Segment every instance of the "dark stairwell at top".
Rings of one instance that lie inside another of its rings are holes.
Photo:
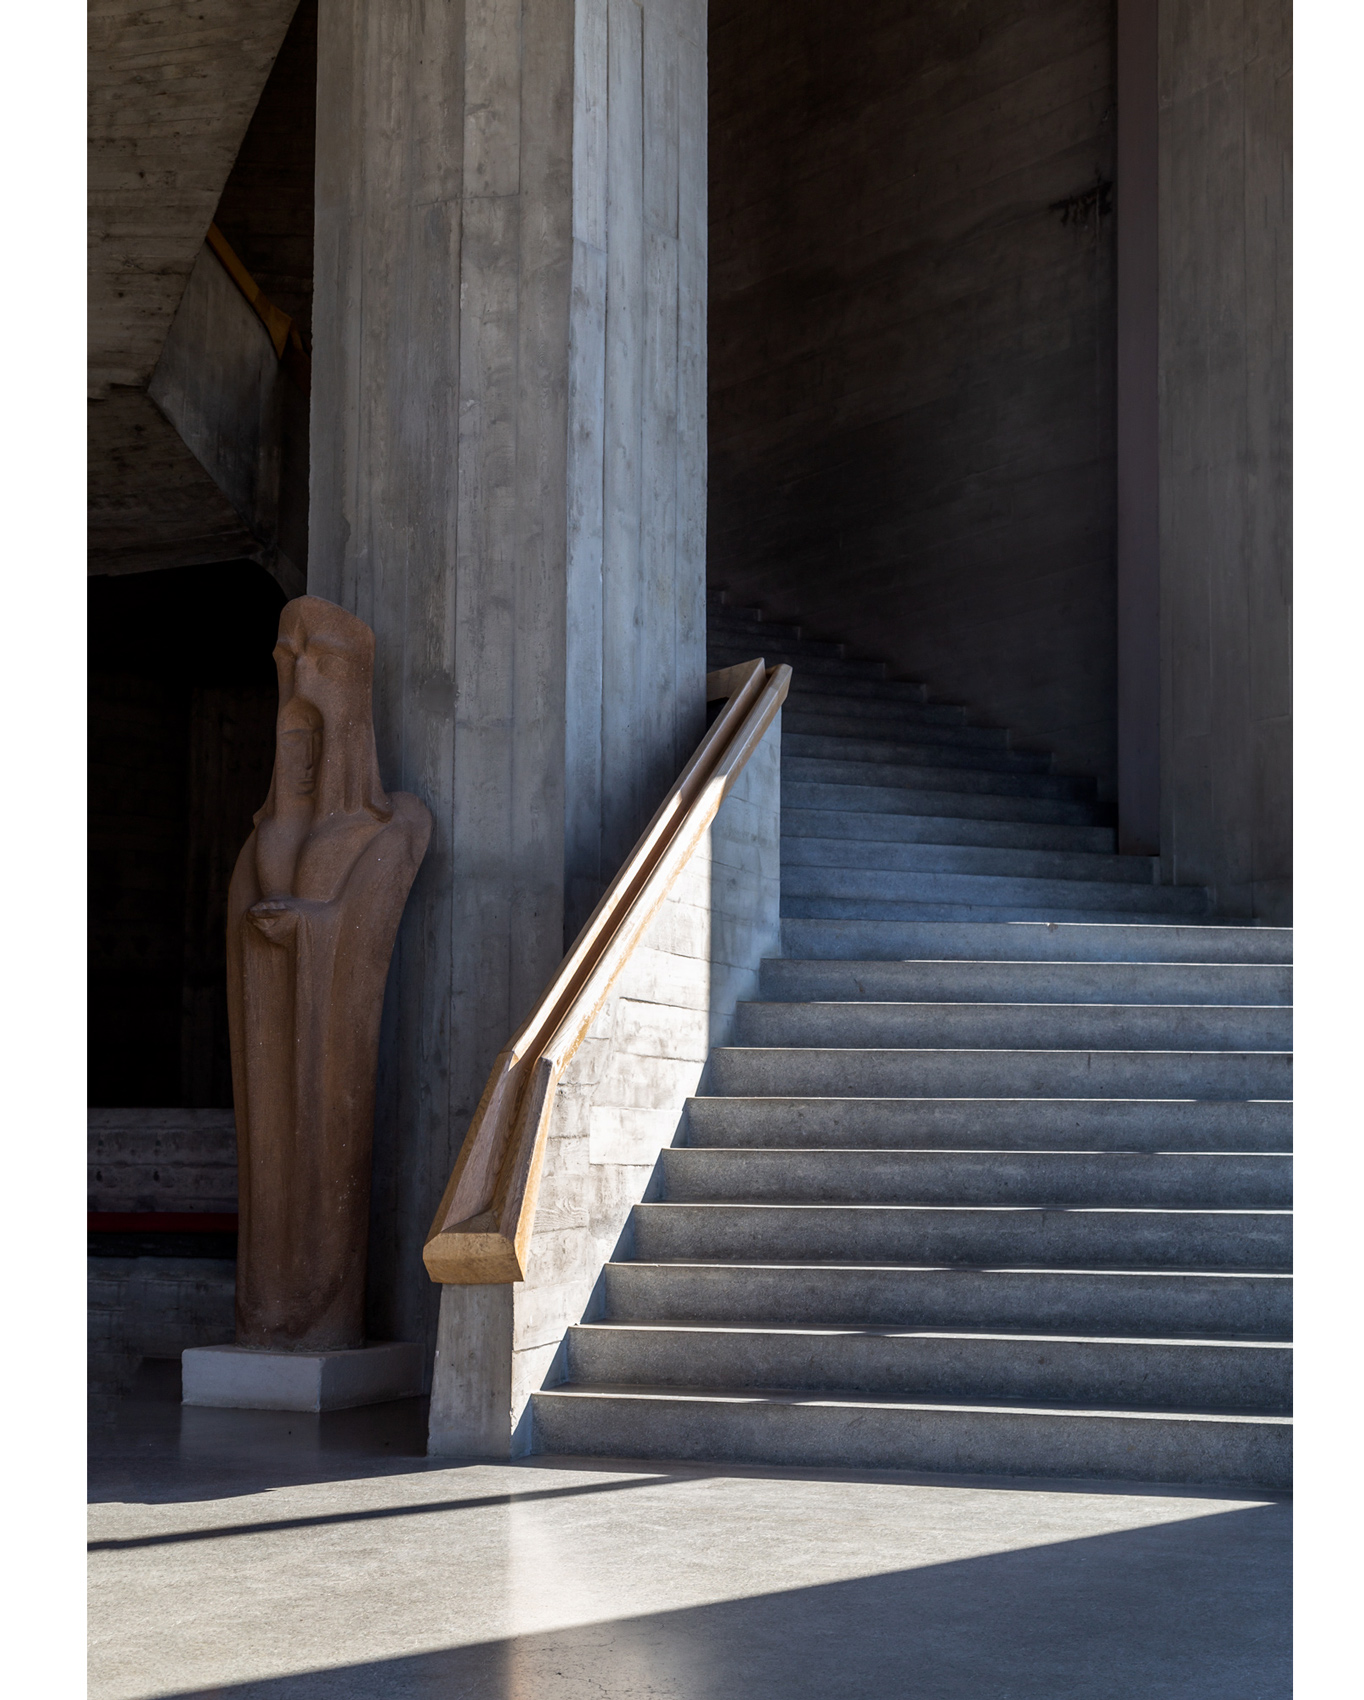
[[[970,725],[965,707],[932,702],[922,684],[890,679],[886,662],[848,658],[842,643],[810,640],[797,625],[766,622],[758,612],[713,599],[708,616],[708,665],[718,668],[762,654],[770,665],[787,661],[795,669],[782,729],[782,915],[791,918],[910,920],[1192,920],[1210,918],[1203,888],[1161,886],[1158,858],[1116,855],[1110,809],[1097,801],[1094,779],[1054,773],[1051,754],[1013,749],[1008,730]]]

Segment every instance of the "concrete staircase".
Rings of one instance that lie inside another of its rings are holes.
[[[790,662],[795,673],[783,716],[783,915],[797,917],[922,920],[1093,919],[1118,921],[1207,916],[1207,894],[1200,888],[1162,887],[1157,858],[1116,855],[1109,810],[1097,803],[1094,779],[1055,774],[1051,754],[1013,749],[1006,729],[968,725],[964,707],[930,703],[925,686],[886,679],[886,663],[846,659],[841,644],[810,642],[792,625],[770,625],[722,607],[710,615],[710,665],[721,666],[762,653],[769,663]]]
[[[665,1151],[653,1196],[634,1211],[631,1241],[603,1273],[600,1314],[569,1333],[564,1382],[535,1396],[536,1446],[556,1452],[1279,1486],[1290,1481],[1290,931],[1210,922],[1204,892],[1159,886],[1153,863],[1117,856],[1091,788],[926,700],[926,693],[800,635],[722,610],[712,625],[711,666],[760,654],[797,668],[783,723],[783,958],[763,964],[760,1000],[741,1006],[734,1044],[714,1053],[682,1146]]]

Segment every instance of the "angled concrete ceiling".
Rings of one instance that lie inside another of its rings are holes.
[[[89,474],[91,571],[123,571],[254,554],[259,543],[146,393],[235,158],[297,5],[297,0],[89,0],[89,126],[88,373],[90,408]]]
[[[242,140],[298,0],[174,0],[154,6],[132,0],[92,0],[89,9],[89,306],[89,379],[91,396],[104,396],[112,384],[146,388]]]

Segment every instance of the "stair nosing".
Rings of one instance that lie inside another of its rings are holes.
[[[906,1411],[970,1413],[1028,1416],[1060,1416],[1090,1419],[1199,1422],[1292,1426],[1292,1416],[1242,1411],[1188,1410],[1177,1407],[1137,1407],[1070,1404],[1006,1400],[992,1401],[923,1396],[907,1400],[861,1393],[772,1388],[723,1388],[621,1383],[565,1383],[538,1390],[534,1397],[604,1397],[659,1402],[683,1400],[721,1405],[768,1404]]]
[[[774,1259],[662,1258],[610,1260],[604,1268],[620,1270],[716,1269],[729,1271],[824,1272],[839,1270],[866,1272],[1015,1274],[1026,1275],[1071,1275],[1087,1278],[1134,1278],[1239,1280],[1293,1282],[1292,1270],[1158,1265],[1140,1267],[1011,1263],[1007,1264],[886,1261],[851,1262],[837,1259]]]
[[[974,1329],[960,1327],[916,1327],[894,1324],[822,1323],[788,1325],[759,1322],[739,1322],[633,1320],[627,1317],[604,1317],[572,1324],[574,1331],[677,1333],[751,1334],[783,1338],[813,1335],[852,1339],[882,1339],[1025,1342],[1090,1345],[1155,1346],[1265,1350],[1293,1350],[1295,1343],[1291,1338],[1258,1336],[1202,1335],[1125,1335],[1107,1331],[1090,1333],[1029,1328],[1010,1330],[993,1324]]]

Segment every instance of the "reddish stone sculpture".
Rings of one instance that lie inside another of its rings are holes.
[[[303,596],[283,609],[275,652],[280,692],[275,766],[269,794],[235,866],[228,901],[228,998],[239,1157],[239,1241],[236,1310],[238,1345],[314,1352],[357,1348],[364,1343],[364,1299],[375,1081],[381,1007],[398,922],[431,833],[431,815],[415,796],[382,791],[372,724],[373,633],[363,622],[329,601]]]

